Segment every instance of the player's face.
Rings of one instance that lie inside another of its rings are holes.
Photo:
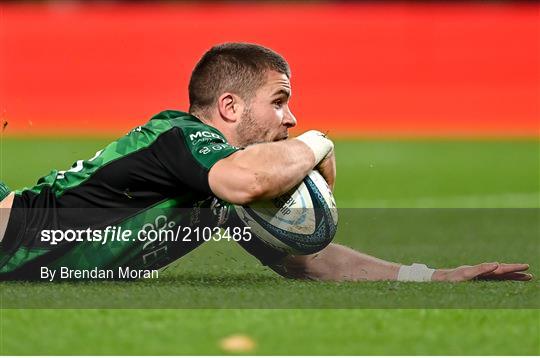
[[[284,74],[279,73],[275,71],[267,71],[267,82],[258,89],[249,103],[247,103],[237,128],[237,136],[241,142],[242,147],[250,144],[282,140],[288,138],[288,129],[296,125],[296,120],[289,107],[289,102],[291,94],[291,86],[288,77]]]

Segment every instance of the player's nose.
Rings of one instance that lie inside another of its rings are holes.
[[[297,121],[295,117],[288,107],[287,110],[285,112],[283,120],[283,126],[284,124],[287,128],[291,128],[297,125]]]

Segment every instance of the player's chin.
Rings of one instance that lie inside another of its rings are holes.
[[[274,142],[276,142],[286,140],[288,139],[288,135],[283,135],[285,136],[281,136],[275,139],[274,138]]]

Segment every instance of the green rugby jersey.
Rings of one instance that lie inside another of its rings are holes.
[[[194,209],[209,207],[212,201],[216,202],[208,183],[208,172],[215,163],[240,149],[229,144],[222,133],[189,114],[177,111],[164,111],[155,116],[147,123],[134,129],[123,137],[105,147],[88,160],[79,160],[67,171],[54,171],[39,180],[34,187],[17,190],[6,235],[0,245],[0,279],[38,278],[40,267],[68,267],[76,269],[112,269],[125,266],[136,269],[155,269],[165,266],[198,246],[202,242],[142,241],[112,241],[107,243],[86,241],[52,243],[44,240],[39,234],[45,229],[100,229],[113,225],[136,232],[146,226],[158,228],[160,221],[177,225],[193,220]],[[177,208],[188,208],[183,212]]]

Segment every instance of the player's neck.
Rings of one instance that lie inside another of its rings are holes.
[[[205,124],[214,128],[215,128],[222,133],[229,144],[236,146],[240,146],[240,142],[237,137],[235,126],[222,120],[221,118],[213,118],[209,119],[204,116],[199,115],[195,114],[192,114]]]

